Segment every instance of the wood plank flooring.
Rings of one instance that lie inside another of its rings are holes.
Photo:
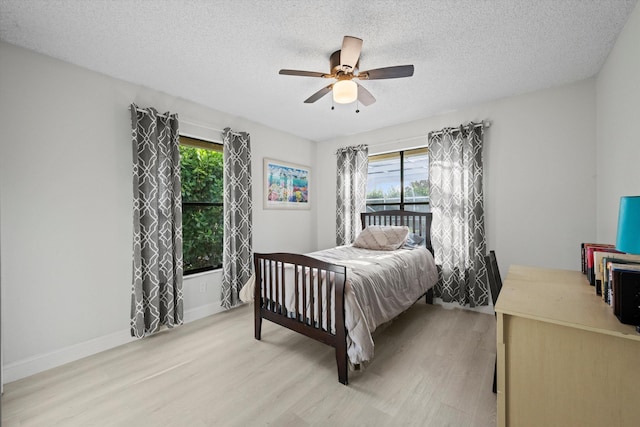
[[[419,302],[403,314],[375,332],[376,356],[365,370],[350,373],[349,386],[338,383],[333,349],[266,321],[263,325],[262,342],[253,338],[253,307],[244,306],[222,313],[5,385],[2,401],[2,426],[264,426],[496,426],[496,396],[491,392],[495,358],[495,317],[490,315]]]

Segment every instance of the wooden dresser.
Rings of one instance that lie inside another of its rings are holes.
[[[597,296],[584,275],[577,271],[557,270],[511,265],[495,307],[497,315],[497,400],[498,426],[546,426],[579,427],[592,426],[640,426],[640,335],[633,326],[621,324],[613,314],[612,309]]]

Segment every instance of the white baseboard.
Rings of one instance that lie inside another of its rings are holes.
[[[82,358],[116,347],[134,340],[130,335],[130,330],[110,334],[44,354],[35,356],[22,360],[8,364],[3,367],[3,380],[5,384],[14,381],[27,377],[46,370],[51,369]]]
[[[225,310],[221,305],[221,301],[216,302],[191,309],[184,311],[184,322],[187,323],[198,320],[211,315],[225,311]]]
[[[131,337],[129,329],[93,339],[61,349],[8,364],[3,367],[2,380],[4,384],[18,380],[89,356],[133,341],[136,339]],[[184,316],[184,322],[188,323],[226,310],[220,306],[220,302],[208,304],[185,311]]]
[[[136,340],[130,336],[130,330],[125,330],[107,335],[51,352],[8,364],[3,367],[3,373],[2,377],[3,383],[9,383],[65,364]],[[189,323],[226,310],[217,302],[208,304],[185,311],[184,316],[184,322]],[[493,306],[488,306],[472,308],[461,306],[455,303],[445,303],[439,298],[435,298],[433,302],[448,308],[461,308],[469,310],[493,314]]]

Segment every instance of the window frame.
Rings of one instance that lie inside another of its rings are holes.
[[[430,211],[430,194],[427,198],[427,202],[405,202],[405,184],[404,180],[405,170],[405,153],[410,152],[418,152],[424,150],[424,152],[428,157],[429,151],[427,145],[422,147],[418,147],[407,149],[374,154],[368,156],[369,162],[373,158],[398,154],[400,159],[400,183],[400,202],[386,203],[382,202],[376,203],[372,203],[366,202],[366,208],[368,212],[370,207],[379,207],[385,207],[389,206],[393,207],[400,206],[397,209],[404,211],[406,205],[412,205],[410,206],[419,205],[428,206]],[[429,182],[429,178],[427,175],[427,182]]]
[[[193,148],[204,149],[224,153],[224,147],[223,143],[205,139],[206,138],[190,136],[185,134],[179,134],[179,145]],[[223,269],[222,268],[222,264],[214,266],[201,267],[189,270],[186,270],[184,266],[184,257],[183,259],[183,276],[190,276],[200,273]],[[224,198],[221,202],[186,202],[182,199],[181,206],[183,213],[185,206],[204,207],[220,207],[224,208]],[[224,249],[222,242],[221,249],[221,254]],[[222,177],[224,180],[224,171]],[[184,231],[183,233],[183,242],[184,240]],[[224,157],[223,159],[223,166],[224,164]]]

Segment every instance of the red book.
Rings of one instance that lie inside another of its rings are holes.
[[[588,243],[581,243],[581,259],[582,273],[585,274],[587,273],[587,263],[586,248],[589,246],[609,247],[613,247],[615,245],[610,244]]]
[[[586,265],[586,269],[587,277],[589,281],[590,285],[595,286],[595,280],[594,259],[593,252],[597,250],[598,251],[606,252],[607,251],[615,251],[615,245],[611,244],[602,244],[586,243],[584,245],[585,251]]]

